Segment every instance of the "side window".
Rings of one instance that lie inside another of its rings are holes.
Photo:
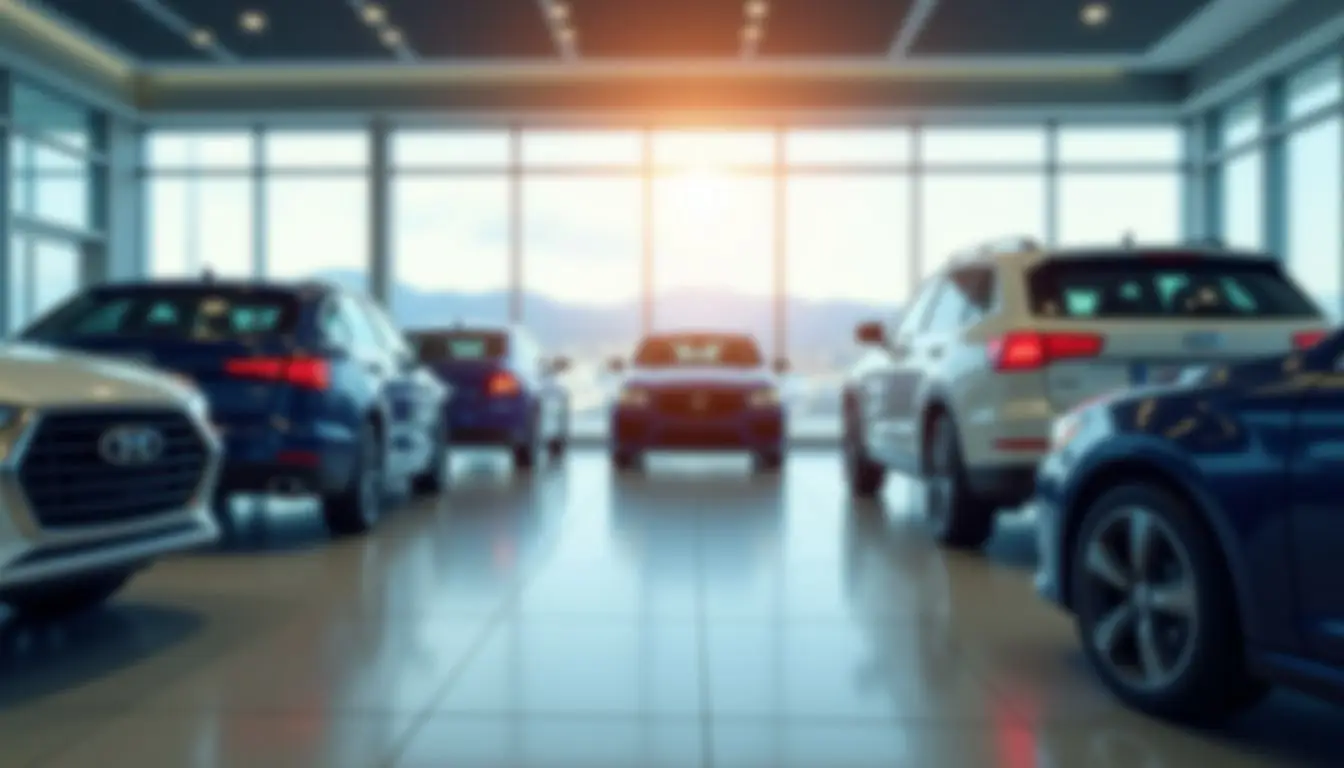
[[[964,325],[971,305],[954,279],[945,282],[945,289],[939,292],[938,297],[930,312],[926,328],[930,333],[947,333],[955,331]]]
[[[951,273],[949,282],[961,293],[967,305],[965,315],[962,319],[963,324],[977,321],[987,315],[994,303],[996,283],[994,270],[987,267],[968,267]]]
[[[915,334],[926,326],[924,319],[929,313],[930,307],[937,295],[942,284],[942,279],[934,279],[926,282],[920,289],[917,295],[902,316],[897,331],[897,336],[901,337]]]
[[[353,331],[346,317],[340,310],[339,304],[331,299],[323,302],[318,314],[318,323],[319,331],[326,342],[348,351],[354,347],[355,339]]]
[[[376,332],[359,302],[348,296],[342,296],[339,301],[340,315],[351,331],[353,349],[362,351],[383,350],[383,345],[380,341]]]
[[[382,309],[377,305],[368,301],[360,301],[376,336],[385,347],[399,355],[409,357],[414,356],[404,334],[398,330]]]

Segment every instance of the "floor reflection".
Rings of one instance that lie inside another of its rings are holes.
[[[0,764],[6,767],[375,766],[747,766],[924,765],[1016,768],[1337,765],[1343,750],[1338,709],[1286,693],[1224,729],[1199,733],[1152,722],[1116,706],[1081,664],[1071,623],[1032,594],[1030,521],[1007,517],[984,555],[942,553],[930,545],[909,484],[895,479],[883,502],[853,505],[842,492],[834,453],[798,451],[780,476],[757,476],[738,458],[655,458],[645,475],[612,474],[602,453],[578,451],[563,465],[517,474],[504,456],[485,453],[455,455],[452,494],[402,506],[372,536],[333,541],[304,513],[266,516],[261,536],[216,553],[173,558],[144,573],[109,609],[67,622],[24,626],[0,616]]]

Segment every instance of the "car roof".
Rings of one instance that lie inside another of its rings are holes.
[[[338,287],[315,283],[293,283],[245,280],[157,280],[109,282],[96,286],[93,290],[100,293],[115,293],[193,291],[221,291],[245,293],[250,291],[272,293],[291,293],[301,297],[341,291]]]
[[[411,328],[406,331],[407,335],[422,336],[436,334],[447,334],[459,332],[472,333],[495,333],[511,336],[521,330],[520,326],[513,324],[501,324],[460,322],[454,324]]]

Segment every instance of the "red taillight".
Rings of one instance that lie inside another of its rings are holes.
[[[1028,331],[1013,331],[987,343],[987,351],[997,371],[1022,371],[1038,369],[1058,360],[1088,358],[1098,356],[1104,347],[1104,338],[1098,334],[1080,333],[1040,333]]]
[[[225,369],[227,374],[240,378],[255,379],[289,384],[303,389],[326,390],[330,385],[330,367],[326,360],[303,357],[251,357],[226,360]]]
[[[487,394],[492,397],[500,397],[513,396],[520,393],[521,387],[517,378],[507,372],[497,372],[490,377],[487,383]]]
[[[1329,333],[1323,330],[1317,330],[1315,331],[1306,331],[1293,334],[1292,341],[1294,348],[1298,350],[1304,350],[1312,348],[1321,342]]]

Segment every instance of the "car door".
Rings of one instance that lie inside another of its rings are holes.
[[[385,468],[388,478],[401,478],[415,470],[413,448],[409,443],[412,406],[412,399],[407,391],[393,351],[386,348],[384,340],[376,330],[365,303],[352,295],[343,294],[341,298],[343,312],[347,317],[355,337],[353,356],[363,371],[369,389],[373,394],[374,406],[382,415],[385,432]]]
[[[944,278],[943,284],[913,345],[910,358],[908,420],[900,434],[910,442],[905,447],[913,454],[918,454],[925,438],[921,416],[929,399],[937,393],[948,403],[961,403],[960,399],[954,397],[955,389],[965,378],[971,366],[982,366],[981,357],[957,354],[963,350],[963,335],[967,327],[983,318],[987,312],[993,295],[994,274],[992,268],[981,265],[969,265],[948,270]]]
[[[906,471],[912,470],[915,465],[906,445],[908,441],[899,434],[906,426],[914,390],[910,386],[910,355],[922,325],[941,287],[940,281],[932,280],[923,284],[906,311],[885,325],[886,344],[874,351],[874,359],[859,382],[860,392],[868,433],[869,450],[884,463]]]
[[[361,298],[361,303],[375,333],[390,356],[389,364],[391,371],[388,381],[388,394],[405,441],[408,461],[416,472],[431,461],[434,455],[446,386],[420,363],[416,353],[382,308],[370,300]]]
[[[1283,487],[1291,502],[1291,551],[1269,562],[1289,560],[1294,573],[1302,639],[1310,656],[1334,665],[1344,665],[1344,570],[1339,566],[1344,547],[1344,498],[1340,479],[1344,472],[1344,357],[1335,364],[1336,369],[1302,394],[1295,414],[1287,477]],[[1248,573],[1249,581],[1274,581],[1275,573]],[[1265,534],[1257,536],[1263,541],[1269,540]]]

